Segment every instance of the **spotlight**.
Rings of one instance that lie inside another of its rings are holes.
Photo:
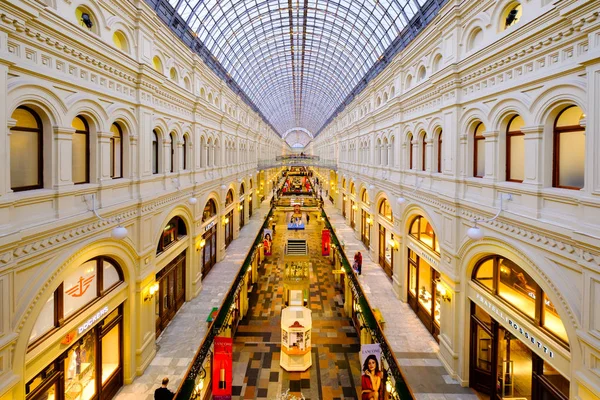
[[[82,13],[81,18],[82,22],[85,24],[88,29],[91,29],[93,25],[93,23],[88,13]]]

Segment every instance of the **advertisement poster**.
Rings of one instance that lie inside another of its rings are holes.
[[[322,229],[322,256],[329,256],[330,252],[330,240],[331,240],[330,236],[330,232],[328,229],[324,229],[323,231]]]
[[[362,399],[369,399],[373,398],[384,399],[384,386],[385,388],[384,375],[381,360],[381,349],[379,344],[365,344],[361,346],[361,351],[360,355],[362,372],[361,379],[361,395]],[[377,397],[372,394],[375,392],[379,393]]]
[[[230,400],[232,395],[232,338],[221,337],[217,336],[214,340],[214,349],[212,369],[212,391],[214,400]]]
[[[263,232],[263,240],[264,252],[265,256],[270,256],[271,254],[272,240],[273,235],[271,229],[264,229]]]

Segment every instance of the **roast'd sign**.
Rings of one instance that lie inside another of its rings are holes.
[[[509,316],[508,316],[477,292],[476,296],[477,300],[487,308],[487,310],[491,312],[496,320],[503,321],[509,325],[513,329],[512,333],[521,335],[521,340],[530,342],[539,349],[541,350],[551,358],[554,358],[554,352],[546,345],[516,322]]]

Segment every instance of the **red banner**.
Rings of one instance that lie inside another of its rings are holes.
[[[329,256],[330,252],[330,232],[328,229],[324,229],[323,231],[322,229],[322,256]]]
[[[230,400],[232,395],[232,338],[221,337],[217,336],[214,340],[214,349],[212,369],[212,387],[213,399],[218,400]]]

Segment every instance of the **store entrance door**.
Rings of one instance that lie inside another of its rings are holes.
[[[186,262],[185,251],[184,251],[172,261],[156,275],[156,280],[159,284],[159,289],[155,307],[156,315],[156,337],[158,337],[173,318],[185,301],[185,266]]]

